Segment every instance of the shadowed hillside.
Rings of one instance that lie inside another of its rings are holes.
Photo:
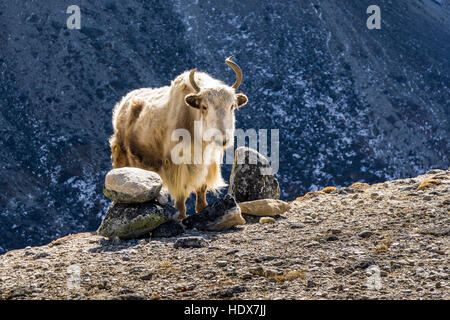
[[[82,30],[68,30],[66,9],[73,1],[43,1],[1,1],[0,10],[0,251],[43,243],[69,233],[94,230],[99,224],[108,202],[101,192],[105,173],[110,169],[108,138],[112,133],[111,114],[113,106],[125,94],[134,88],[168,85],[179,73],[195,67],[231,84],[235,76],[224,63],[224,58],[234,53],[245,74],[241,90],[248,95],[250,103],[236,113],[237,128],[280,129],[280,168],[278,173],[283,199],[292,199],[308,191],[331,185],[344,186],[356,181],[374,182],[417,175],[435,167],[446,169],[449,165],[450,109],[449,104],[450,10],[447,1],[416,0],[376,1],[382,11],[382,30],[366,29],[366,9],[372,1],[275,1],[148,1],[144,0],[116,1],[80,1]],[[231,165],[223,167],[226,177]]]

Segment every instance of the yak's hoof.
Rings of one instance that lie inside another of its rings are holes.
[[[207,204],[203,204],[205,205],[196,206],[195,212],[198,213],[204,209],[206,206],[207,208]]]

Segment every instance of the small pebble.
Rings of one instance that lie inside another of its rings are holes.
[[[364,238],[368,238],[372,236],[374,234],[370,231],[365,231],[361,233],[360,232],[359,237]]]
[[[192,236],[190,237],[186,237],[178,238],[174,245],[174,248],[198,248],[205,247],[208,245],[207,241],[203,238],[199,236]]]
[[[331,234],[336,235],[342,233],[342,230],[340,229],[332,229],[330,230]]]
[[[259,223],[263,224],[268,223],[273,224],[271,223],[276,223],[276,220],[274,218],[270,217],[262,217],[261,219],[260,217]]]
[[[218,267],[224,267],[229,263],[226,261],[220,260],[222,261],[217,261],[216,264]]]
[[[337,266],[334,270],[336,274],[339,274],[343,272],[344,271],[344,267],[340,266],[338,268]]]

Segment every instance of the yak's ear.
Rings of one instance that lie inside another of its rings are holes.
[[[248,100],[247,96],[245,94],[239,93],[237,95],[236,93],[237,103],[238,106],[237,107],[239,108],[245,105],[246,103],[247,105]]]
[[[185,96],[185,101],[186,105],[195,108],[200,109],[200,100],[198,95],[194,93],[192,93]]]

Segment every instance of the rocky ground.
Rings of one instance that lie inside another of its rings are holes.
[[[291,209],[273,223],[259,223],[259,218],[246,216],[247,224],[226,232],[206,232],[190,231],[177,238],[135,240],[114,242],[92,233],[75,234],[56,240],[45,246],[10,251],[0,257],[0,299],[449,299],[450,170],[433,170],[424,175],[409,179],[390,181],[373,185],[358,184],[343,188],[327,188],[322,191],[308,194],[291,203]],[[199,236],[205,239],[198,248],[179,246],[179,237]]]

